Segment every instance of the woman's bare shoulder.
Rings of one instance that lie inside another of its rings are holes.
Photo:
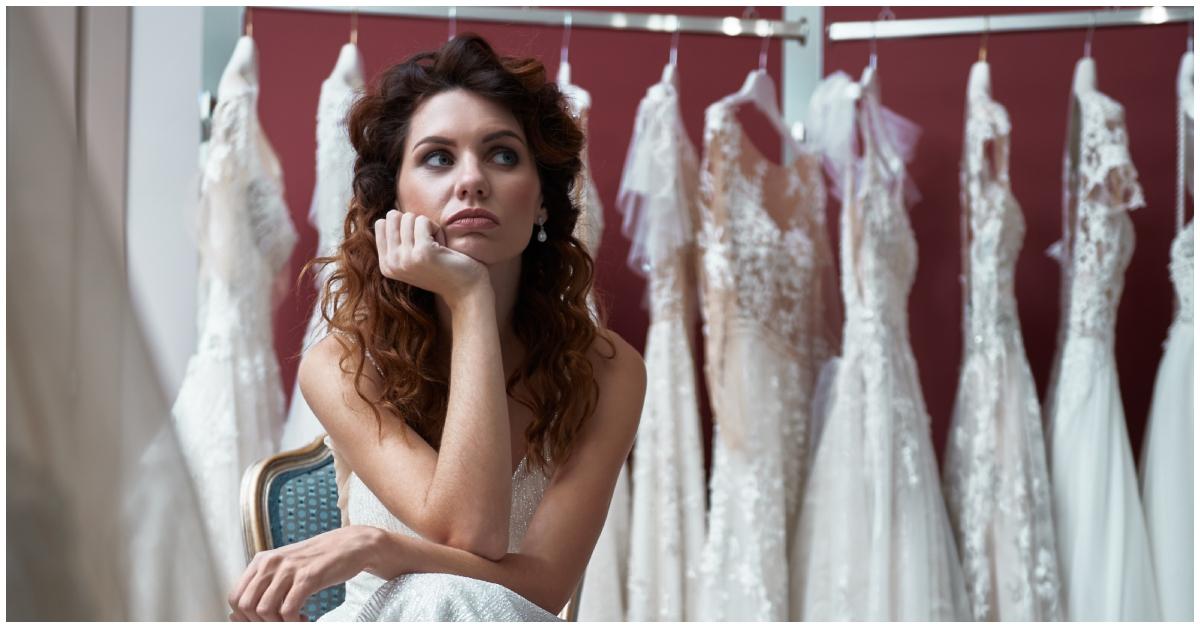
[[[613,330],[602,328],[598,332],[591,348],[590,355],[594,373],[603,393],[605,381],[611,378],[616,378],[622,384],[628,385],[639,380],[645,382],[645,367],[642,355],[622,337]]]
[[[646,388],[646,371],[642,355],[617,333],[603,328],[598,334],[591,351],[592,370],[599,390],[595,417],[600,418],[599,424],[609,426],[606,430],[620,441],[628,440],[630,446],[639,422]]]

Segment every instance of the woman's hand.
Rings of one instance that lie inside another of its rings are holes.
[[[300,609],[311,595],[323,589],[346,581],[366,568],[377,544],[385,533],[376,527],[353,525],[326,532],[305,540],[256,554],[248,566],[228,599],[231,608],[230,621],[301,621]]]
[[[381,273],[386,277],[418,287],[440,295],[452,306],[474,290],[482,286],[490,286],[485,265],[462,253],[446,247],[443,232],[426,217],[392,210],[386,218],[375,221],[375,234]]]

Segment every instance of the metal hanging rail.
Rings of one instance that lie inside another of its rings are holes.
[[[1138,9],[1030,13],[915,19],[892,19],[875,21],[835,22],[828,26],[827,33],[829,41],[843,41],[932,37],[989,33],[1152,25],[1176,22],[1193,21],[1194,7],[1171,7],[1155,6]]]
[[[747,19],[730,16],[724,17],[704,17],[668,14],[653,14],[562,9],[476,7],[470,6],[448,7],[391,7],[369,6],[355,7],[297,6],[288,8],[299,10],[368,14],[446,20],[451,19],[537,25],[561,27],[569,14],[572,28],[595,28],[617,30],[661,32],[673,32],[741,37],[771,37],[776,39],[796,41],[802,45],[806,44],[808,33],[807,19],[802,18],[797,21],[756,19]]]

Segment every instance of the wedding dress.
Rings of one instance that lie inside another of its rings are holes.
[[[1010,122],[1006,110],[991,97],[989,64],[981,60],[973,65],[969,76],[963,156],[960,175],[963,208],[965,259],[964,358],[946,451],[944,477],[946,500],[963,566],[973,617],[977,621],[1056,621],[1061,619],[1060,589],[1041,413],[1021,334],[1013,283],[1015,266],[1024,236],[1024,218],[1009,185]]]
[[[908,335],[907,300],[916,271],[917,249],[905,207],[905,161],[910,157],[918,131],[912,123],[881,107],[877,75],[869,66],[858,84],[841,71],[820,82],[810,102],[809,130],[815,144],[823,148],[842,208],[840,233],[842,291],[846,309],[842,354],[821,411],[823,427],[809,474],[793,560],[804,569],[791,586],[792,620],[961,621],[970,616],[962,572],[943,499],[930,432],[929,420]],[[861,133],[861,157],[855,155],[856,127]]]
[[[626,464],[621,468],[603,528],[594,548],[584,576],[578,619],[582,621],[623,621],[625,617],[625,590],[627,574],[630,532],[630,483]],[[594,260],[598,252],[604,228],[603,209],[596,186],[591,176],[586,143],[581,155],[583,166],[571,191],[572,201],[581,211],[573,232]],[[591,96],[585,89],[570,82],[570,64],[563,59],[557,77],[557,84],[566,97],[573,117],[586,138],[588,134],[588,119],[591,106]],[[589,293],[588,302],[593,315],[597,313],[593,294]]]
[[[700,620],[784,620],[788,619],[789,539],[802,494],[810,403],[820,367],[836,350],[836,300],[831,298],[835,277],[825,221],[825,190],[817,154],[801,151],[786,165],[773,164],[751,143],[736,116],[735,95],[718,100],[705,110],[705,151],[700,177],[700,247],[703,272],[701,300],[706,348],[705,370],[714,418],[713,455],[707,534],[700,563]]]
[[[501,585],[454,574],[428,573],[409,573],[387,581],[364,570],[346,582],[344,602],[319,618],[320,621],[555,621],[557,617]],[[335,443],[327,435],[324,442],[333,450],[338,490],[338,505],[343,515],[343,525],[367,525],[418,538],[417,534],[399,520],[338,456]],[[522,458],[512,478],[512,503],[509,528],[509,553],[517,552],[549,481],[547,477]]]
[[[581,154],[583,165],[575,185],[571,191],[572,201],[582,211],[572,235],[580,240],[591,255],[595,258],[601,241],[604,227],[603,209],[597,188],[591,175],[586,145]],[[570,82],[570,65],[564,60],[560,68],[557,79],[558,86],[565,96],[571,109],[571,113],[586,139],[588,135],[588,122],[591,106],[591,96],[585,89]]]
[[[1076,64],[1069,117],[1069,138],[1064,159],[1064,238],[1051,249],[1063,266],[1063,290],[1058,349],[1045,405],[1055,522],[1064,595],[1064,617],[1068,620],[1157,620],[1160,615],[1158,597],[1118,380],[1114,349],[1115,324],[1124,275],[1134,249],[1134,229],[1127,212],[1145,205],[1129,151],[1122,106],[1096,89],[1094,60],[1087,56]]]
[[[647,278],[650,319],[645,348],[647,391],[634,449],[627,607],[628,621],[682,621],[697,619],[696,569],[704,537],[705,495],[703,455],[691,333],[695,314],[693,241],[698,183],[698,158],[681,119],[676,66],[666,65],[661,81],[650,87],[639,105],[616,205],[624,217],[621,229],[631,243],[629,267]]]
[[[257,108],[259,91],[255,45],[250,37],[241,37],[220,81],[211,142],[202,177],[199,238],[198,348],[188,363],[182,385],[172,410],[180,444],[197,489],[220,578],[226,591],[231,590],[247,562],[243,540],[240,494],[242,474],[254,462],[276,451],[284,416],[284,397],[272,334],[273,286],[286,285],[287,277],[280,272],[289,261],[297,236],[284,201],[281,166],[259,123]]]
[[[1193,620],[1194,552],[1194,341],[1193,336],[1194,222],[1184,223],[1185,184],[1188,194],[1192,194],[1193,178],[1192,168],[1194,112],[1193,52],[1184,54],[1179,73],[1179,161],[1177,171],[1180,178],[1177,189],[1176,223],[1177,233],[1170,250],[1170,274],[1177,297],[1178,307],[1165,344],[1163,357],[1159,365],[1141,458],[1140,486],[1164,619],[1168,621],[1189,621]]]
[[[333,256],[342,240],[344,223],[352,195],[353,171],[356,154],[350,142],[345,119],[355,98],[364,85],[362,56],[356,45],[349,42],[343,46],[331,75],[323,81],[318,102],[317,121],[316,180],[309,217],[318,230],[317,256]],[[291,404],[280,445],[280,450],[289,450],[308,444],[325,431],[301,394],[298,377],[291,398]],[[320,311],[320,292],[334,266],[323,266],[316,277],[317,297],[304,338],[303,347],[304,352],[325,336],[326,325]]]

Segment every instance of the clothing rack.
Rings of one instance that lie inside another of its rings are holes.
[[[366,6],[362,7],[301,6],[292,8],[299,10],[382,15],[443,20],[464,20],[523,24],[559,27],[563,26],[617,30],[718,35],[737,37],[768,37],[799,42],[802,46],[807,42],[808,30],[807,20],[803,18],[795,21],[758,19],[753,17],[706,17],[670,14],[653,14],[563,9],[476,7],[407,7]]]
[[[913,19],[892,19],[871,21],[837,22],[828,25],[827,34],[829,41],[918,38],[1008,32],[1156,25],[1194,20],[1194,7],[1171,7],[1155,6],[1137,9],[1051,12]]]

